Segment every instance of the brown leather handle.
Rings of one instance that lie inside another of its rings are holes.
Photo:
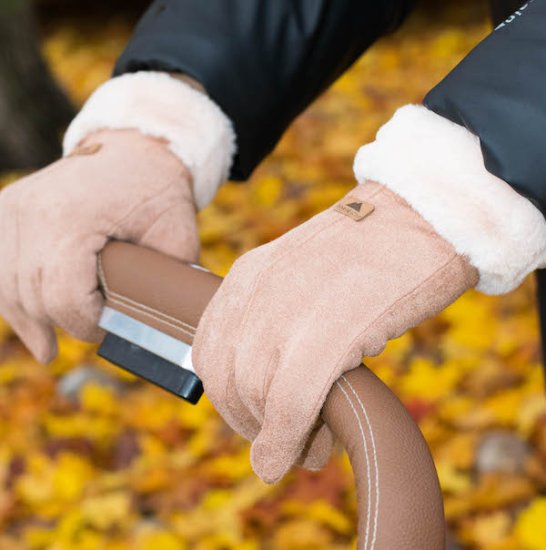
[[[347,451],[354,471],[357,492],[359,519],[359,548],[366,550],[440,550],[445,548],[445,526],[442,497],[434,464],[426,443],[419,429],[396,396],[366,367],[362,365],[339,378],[331,389],[321,415]],[[112,242],[104,249],[99,262],[100,279],[108,305],[187,343],[191,343],[194,330],[204,309],[221,282],[220,278],[208,272],[193,268],[151,250],[124,243]]]
[[[428,447],[419,429],[403,405],[384,383],[365,366],[361,365],[340,377],[331,389],[322,411],[322,417],[347,451],[353,470],[357,489],[359,548],[366,550],[376,549],[439,550],[445,548],[445,525],[442,496],[435,466]]]

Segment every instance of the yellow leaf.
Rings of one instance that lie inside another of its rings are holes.
[[[332,537],[327,529],[313,521],[302,519],[298,519],[287,522],[280,527],[275,534],[274,539],[274,550],[311,550],[330,549],[332,544]]]
[[[119,410],[120,402],[114,394],[112,388],[93,382],[88,382],[83,388],[81,394],[81,403],[83,408],[88,411],[101,413],[105,415],[110,415]]]
[[[110,529],[125,524],[128,520],[131,513],[131,499],[129,494],[124,492],[114,492],[109,494],[93,496],[86,499],[81,503],[81,513],[83,518],[90,526],[100,530]]]
[[[279,200],[283,187],[282,182],[278,177],[271,175],[267,175],[257,180],[255,185],[253,187],[253,197],[257,205],[271,206]]]
[[[471,480],[469,475],[455,468],[452,464],[444,462],[438,462],[436,466],[441,486],[444,491],[456,494],[464,493],[470,489],[472,485]]]
[[[341,534],[348,534],[352,532],[353,528],[352,522],[341,512],[325,501],[318,501],[311,503],[305,503],[292,500],[285,502],[282,506],[283,512],[292,516],[299,516],[310,519],[327,527]]]
[[[444,365],[437,365],[428,359],[422,357],[418,357],[411,362],[408,372],[403,376],[400,386],[403,395],[407,397],[420,398],[427,400],[434,401],[446,395],[456,386],[462,375],[461,371],[456,366],[451,363]]]
[[[27,468],[23,475],[18,479],[16,490],[21,499],[31,505],[38,505],[55,504],[60,506],[64,503],[73,501],[82,495],[88,482],[93,477],[93,470],[87,461],[72,453],[63,452],[59,454],[56,460],[51,460],[40,454],[35,454],[28,457],[27,462]]]
[[[516,534],[525,550],[546,550],[546,497],[542,497],[534,500],[519,516],[516,526]]]
[[[504,542],[508,538],[512,523],[508,513],[500,511],[489,514],[475,517],[469,520],[464,527],[464,536],[465,540],[474,544],[482,548],[490,548]]]
[[[142,534],[137,537],[136,546],[136,550],[149,550],[153,549],[162,550],[185,550],[187,547],[183,540],[171,533],[164,531],[154,531],[148,532]]]

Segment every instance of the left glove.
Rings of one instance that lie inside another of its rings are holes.
[[[265,482],[276,482],[296,461],[312,469],[322,466],[330,455],[332,439],[327,427],[318,423],[319,413],[332,384],[343,372],[357,367],[363,357],[380,354],[389,339],[399,336],[425,319],[436,314],[478,282],[478,271],[445,240],[402,198],[379,183],[365,181],[335,205],[274,241],[249,252],[238,259],[207,308],[198,326],[193,348],[194,365],[208,396],[231,427],[253,442],[251,453],[252,466]]]

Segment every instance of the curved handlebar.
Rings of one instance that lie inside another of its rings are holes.
[[[384,383],[365,366],[361,365],[340,377],[331,389],[322,411],[322,417],[347,451],[355,477],[358,506],[358,517],[359,547],[363,550],[404,549],[439,550],[445,548],[445,525],[442,496],[436,470],[427,445],[419,429],[403,405]]]
[[[355,477],[359,519],[359,548],[366,550],[440,550],[445,548],[445,526],[442,496],[433,460],[421,432],[397,397],[366,367],[362,365],[340,377],[331,389],[322,411],[322,417],[348,452]],[[158,384],[148,373],[154,370],[163,374],[174,367],[177,373],[181,372],[180,365],[186,366],[183,352],[174,366],[174,348],[179,347],[176,353],[191,346],[194,330],[206,305],[221,282],[220,278],[201,268],[192,267],[148,249],[125,243],[111,242],[102,252],[99,261],[99,274],[109,316],[103,326],[109,331],[113,329],[116,337],[143,338],[149,347],[144,350],[146,361],[140,361],[140,371],[131,363],[143,357],[133,352],[143,342],[131,339],[130,352],[123,360],[105,356],[124,367]],[[154,338],[142,337],[148,329]],[[177,323],[186,328],[182,331],[176,329]],[[176,394],[189,398],[177,390]],[[159,383],[172,391],[172,387]]]

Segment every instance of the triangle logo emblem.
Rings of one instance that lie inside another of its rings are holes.
[[[347,195],[336,204],[334,208],[335,210],[356,221],[362,220],[374,211],[374,205],[353,195]]]
[[[360,212],[363,202],[354,202],[346,205],[346,206],[350,208],[351,208],[357,212]]]

